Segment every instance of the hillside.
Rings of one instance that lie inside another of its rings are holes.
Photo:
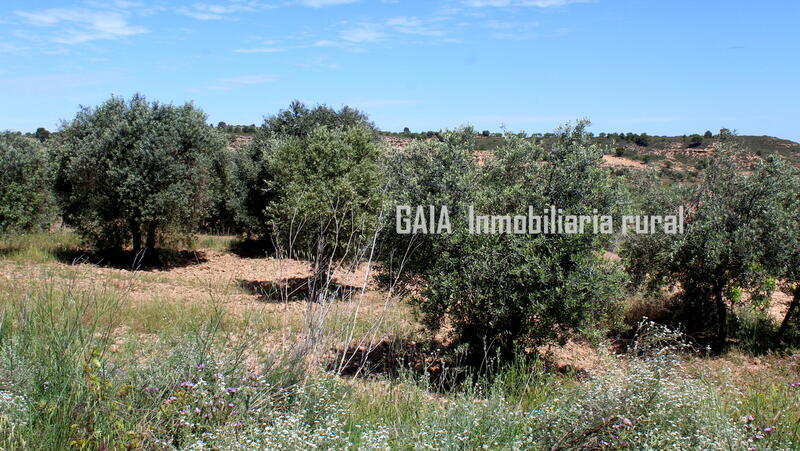
[[[704,167],[706,158],[715,152],[719,144],[718,136],[685,135],[681,136],[656,136],[629,134],[611,134],[601,133],[591,137],[592,141],[604,149],[604,164],[622,173],[631,170],[651,169],[659,172],[663,178],[679,181],[697,178],[698,171]],[[769,136],[745,136],[736,136],[745,160],[753,160],[771,155],[779,155],[800,168],[800,143]],[[501,134],[493,134],[488,136],[484,133],[476,136],[476,151],[478,159],[483,159],[504,142]],[[383,138],[389,146],[404,147],[414,139],[432,139],[437,133],[429,132],[421,134],[383,133]],[[553,134],[532,134],[528,139],[537,139],[547,147],[556,139]]]
[[[719,143],[717,136],[708,137],[697,135],[671,136],[651,136],[644,134],[611,134],[602,133],[592,136],[592,141],[604,149],[604,164],[615,169],[616,173],[623,174],[631,170],[656,170],[665,180],[688,181],[695,180],[699,172],[705,165],[705,159],[715,152]],[[800,168],[800,143],[789,140],[768,136],[757,136],[745,135],[736,137],[743,152],[743,158],[751,161],[771,155],[779,155]],[[416,139],[434,139],[439,132],[413,133],[401,133],[381,132],[381,136],[386,146],[404,148]],[[477,134],[476,139],[476,157],[481,161],[504,141],[501,134]],[[243,147],[252,140],[253,133],[228,132],[228,147],[232,150]],[[553,133],[531,135],[527,138],[538,140],[547,146],[555,140]]]

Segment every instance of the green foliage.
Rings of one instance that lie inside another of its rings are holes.
[[[52,133],[46,129],[42,127],[40,127],[34,132],[33,137],[43,143],[46,141],[51,137]]]
[[[44,147],[36,140],[25,137],[18,133],[5,132],[0,134],[0,233],[6,234],[17,232],[40,230],[49,226],[55,218],[55,204],[52,189],[52,178],[48,155]]]
[[[448,207],[451,224],[464,229],[468,206],[474,201],[478,179],[478,166],[472,153],[475,141],[473,128],[462,128],[457,130],[443,133],[440,140],[416,141],[404,149],[390,149],[385,158],[385,171],[390,202],[383,235],[385,253],[384,260],[394,269],[401,269],[407,274],[422,274],[434,264],[449,239],[449,235],[427,234],[395,234],[397,206],[409,206],[414,209],[420,206]]]
[[[643,133],[639,135],[635,135],[633,140],[636,145],[646,147],[650,145],[650,140],[649,136],[645,133]]]
[[[301,129],[280,121],[277,130],[266,124],[249,149],[253,165],[245,168],[251,180],[256,180],[246,200],[251,211],[250,222],[262,237],[268,236],[280,255],[312,261],[313,276],[309,281],[309,298],[316,300],[330,283],[333,275],[334,260],[350,261],[362,258],[366,249],[374,240],[383,204],[382,173],[379,163],[382,151],[371,128],[362,122],[339,128],[320,124],[307,132],[291,134]],[[275,124],[269,118],[267,124]]]
[[[142,236],[146,235],[146,247],[153,249],[166,234],[182,239],[194,232],[210,205],[215,179],[212,167],[220,152],[224,152],[224,142],[221,136],[206,124],[206,115],[191,104],[176,106],[147,101],[143,96],[137,94],[128,102],[115,96],[96,108],[83,108],[72,121],[64,124],[54,145],[57,166],[56,187],[65,220],[95,245],[102,248],[119,248],[132,241],[135,253],[141,248]]]
[[[340,130],[360,126],[365,127],[374,132],[376,127],[368,120],[367,115],[356,109],[346,106],[337,111],[325,105],[320,105],[310,108],[301,102],[294,100],[287,109],[281,111],[277,114],[266,119],[259,131],[259,139],[294,136],[299,137],[306,136],[320,126]]]
[[[247,182],[251,179],[252,169],[252,162],[245,152],[237,151],[223,151],[214,153],[211,160],[211,170],[213,183],[210,185],[212,202],[201,224],[201,230],[209,233],[238,234],[249,230],[253,227],[249,222],[251,218],[247,213],[245,203],[248,187]]]
[[[356,128],[363,129],[363,135],[375,141],[375,128],[364,113],[346,106],[337,111],[321,104],[311,108],[296,100],[287,109],[267,118],[257,132],[252,142],[242,151],[245,155],[236,159],[235,170],[238,180],[243,181],[244,187],[237,202],[243,206],[239,221],[248,233],[264,238],[270,237],[275,218],[266,211],[277,195],[276,177],[282,177],[286,173],[275,158],[289,157],[288,150],[291,146],[307,148],[306,140],[315,130],[319,132],[315,140],[322,134],[318,129],[325,128],[334,133]],[[302,162],[298,160],[286,163],[308,165],[307,171],[311,171],[314,164],[313,156],[306,154],[307,159]],[[314,180],[305,180],[310,183],[327,183],[321,175]],[[319,168],[320,173],[330,174],[329,168]],[[324,190],[323,186],[312,186],[311,190]],[[359,158],[354,155],[344,156],[342,162],[350,158]],[[282,175],[277,175],[274,171],[281,171]]]
[[[649,279],[651,284],[680,283],[683,310],[681,319],[693,331],[714,331],[714,350],[719,352],[724,348],[727,336],[728,311],[741,295],[737,295],[738,290],[746,290],[754,297],[768,285],[768,277],[782,274],[791,251],[785,245],[793,242],[791,225],[796,214],[797,177],[783,162],[774,159],[758,164],[751,175],[746,174],[737,162],[735,149],[729,148],[719,152],[711,159],[700,184],[677,196],[674,190],[651,193],[649,205],[674,211],[676,206],[683,205],[686,213],[686,229],[683,235],[667,236],[662,234],[629,236],[623,253],[629,270],[637,280]]]
[[[460,226],[438,251],[440,257],[428,270],[428,281],[421,295],[414,300],[428,328],[438,329],[447,325],[457,343],[466,344],[473,359],[480,359],[488,351],[498,350],[501,358],[508,358],[514,351],[602,328],[614,322],[622,297],[624,274],[613,265],[603,261],[596,253],[608,237],[589,233],[553,235],[533,234],[470,234]],[[592,214],[594,209],[612,214],[619,213],[624,206],[622,193],[607,169],[600,166],[602,151],[597,147],[588,145],[585,133],[586,122],[580,122],[577,126],[560,129],[557,144],[548,150],[515,136],[506,136],[506,142],[484,166],[475,196],[477,214],[526,214],[528,205],[544,208],[553,205],[563,209],[565,214]]]
[[[337,130],[319,126],[304,137],[288,136],[274,139],[264,153],[262,161],[266,172],[272,176],[267,192],[274,200],[264,208],[276,241],[297,256],[310,256],[321,250],[326,258],[347,254],[348,247],[372,238],[376,220],[382,204],[382,180],[379,162],[381,151],[369,129],[363,126]]]
[[[693,134],[689,136],[689,138],[688,147],[692,148],[696,148],[701,146],[703,143],[703,137],[697,134]]]

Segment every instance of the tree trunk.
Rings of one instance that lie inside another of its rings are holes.
[[[141,228],[138,222],[133,220],[129,220],[129,226],[131,230],[133,251],[134,255],[138,255],[141,250],[142,244],[142,237]]]
[[[777,334],[777,342],[780,343],[781,342],[791,320],[794,312],[800,303],[800,284],[794,290],[794,295],[793,299],[788,308],[784,318],[781,324]]]
[[[727,336],[727,306],[724,299],[722,286],[716,285],[714,287],[714,295],[717,317],[717,334],[713,346],[713,351],[717,354],[721,354],[725,347]]]
[[[146,246],[147,249],[152,252],[155,248],[156,240],[156,226],[154,222],[149,223],[147,231]]]

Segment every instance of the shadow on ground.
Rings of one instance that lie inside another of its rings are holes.
[[[357,377],[362,378],[380,377],[397,378],[405,373],[416,378],[423,377],[434,391],[447,391],[466,380],[469,368],[437,341],[384,340],[373,346],[357,345],[345,350],[338,349],[327,366],[327,370],[349,378]]]
[[[137,255],[128,250],[102,251],[91,251],[79,249],[70,249],[64,248],[51,251],[57,260],[69,264],[92,264],[97,266],[128,270],[165,270],[190,266],[203,263],[207,261],[205,253],[201,251],[182,250],[180,251],[161,249]]]
[[[238,280],[239,286],[250,293],[258,296],[261,302],[276,303],[291,301],[305,301],[309,299],[309,294],[313,281],[311,277],[294,277],[277,281]],[[332,294],[336,300],[345,300],[350,298],[354,294],[360,291],[359,287],[334,282],[326,291]]]
[[[232,242],[229,247],[230,252],[242,258],[263,258],[275,255],[275,247],[271,240],[265,239],[240,239]]]

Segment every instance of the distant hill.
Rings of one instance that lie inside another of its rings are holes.
[[[716,151],[719,141],[716,135],[655,136],[631,134],[603,133],[592,136],[591,140],[604,149],[604,164],[615,169],[619,174],[634,170],[652,169],[659,172],[662,177],[678,181],[695,179],[706,163],[706,159]],[[737,136],[736,138],[742,150],[742,158],[751,161],[771,155],[779,155],[800,168],[800,144],[792,141],[768,136]],[[479,160],[491,155],[491,151],[503,143],[503,137],[499,134],[489,134],[485,132],[476,136],[476,153]],[[415,139],[435,139],[436,131],[417,134],[399,133],[384,133],[384,139],[388,145],[403,147]],[[546,147],[555,141],[553,133],[528,135],[528,139],[537,139]]]
[[[705,160],[715,152],[719,142],[717,135],[654,136],[643,134],[599,133],[591,137],[592,142],[604,148],[604,164],[621,174],[634,170],[656,170],[664,179],[679,181],[694,181],[701,170],[706,164]],[[794,141],[768,136],[753,136],[745,135],[736,137],[742,151],[742,158],[751,161],[771,155],[778,155],[786,159],[795,166],[800,167],[800,144]],[[404,148],[416,139],[437,139],[438,132],[429,131],[422,133],[403,133],[381,132],[382,139],[387,146]],[[503,143],[503,135],[484,132],[476,135],[476,158],[482,160],[491,155],[493,150]],[[229,149],[241,148],[252,140],[254,130],[247,126],[227,126]],[[536,139],[546,146],[554,142],[556,136],[551,133],[528,135],[527,139]]]

